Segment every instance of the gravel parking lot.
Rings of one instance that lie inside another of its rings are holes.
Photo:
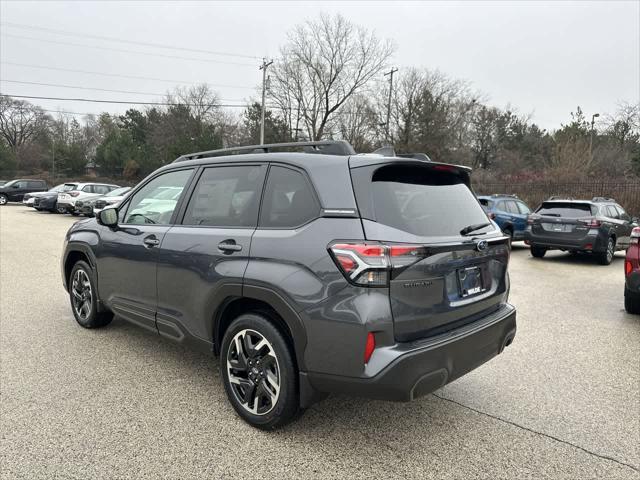
[[[236,417],[224,394],[214,359],[189,351],[117,319],[108,327],[98,331],[86,331],[75,323],[60,278],[59,261],[64,233],[76,218],[37,212],[17,204],[0,207],[0,301],[1,473],[3,478],[220,478],[291,477],[332,478],[363,477],[480,478],[640,478],[640,319],[623,312],[623,254],[618,252],[612,266],[602,267],[589,259],[552,251],[544,260],[533,259],[526,248],[515,245],[511,262],[512,301],[518,308],[518,333],[514,344],[494,360],[438,392],[406,405],[334,396],[311,408],[297,423],[272,434],[252,429]]]

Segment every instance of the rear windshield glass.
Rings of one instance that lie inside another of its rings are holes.
[[[379,168],[373,175],[371,192],[373,204],[373,211],[376,222],[420,236],[457,236],[467,226],[488,223],[488,218],[472,192],[458,175],[447,172],[440,172],[428,167],[418,166],[396,165]],[[476,231],[481,233],[490,226]]]
[[[541,215],[548,216],[571,218],[578,218],[595,215],[591,205],[583,203],[569,203],[556,202],[552,203],[543,203],[535,212]]]
[[[479,199],[480,204],[484,207],[490,208],[492,207],[492,203],[490,200],[482,198]]]

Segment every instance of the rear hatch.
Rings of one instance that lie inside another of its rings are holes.
[[[584,238],[588,233],[590,229],[590,225],[596,213],[595,208],[590,204],[586,202],[576,202],[570,201],[566,202],[554,201],[543,202],[529,219],[532,237],[533,236],[560,241],[578,241]]]
[[[469,186],[469,172],[466,168],[428,162],[389,160],[376,162],[352,156],[350,163],[353,184],[367,242],[377,242],[387,246],[387,257],[390,263],[388,286],[396,340],[407,341],[437,334],[471,322],[495,310],[505,301],[508,288],[507,273],[509,250],[507,240],[488,218]]]

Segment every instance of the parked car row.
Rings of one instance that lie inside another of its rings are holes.
[[[522,201],[513,195],[494,194],[490,196],[478,196],[479,201],[487,214],[512,241],[524,240],[530,247],[531,255],[536,258],[543,258],[548,250],[556,250],[567,251],[575,255],[590,254],[602,265],[610,265],[616,251],[626,250],[625,271],[625,308],[629,313],[640,314],[640,229],[637,218],[628,214],[623,207],[612,198],[606,197],[595,197],[590,200],[578,200],[571,198],[552,197],[544,202],[533,211]]]
[[[69,213],[73,215],[93,216],[107,205],[117,205],[131,189],[131,187],[121,187],[117,185],[88,182],[69,182],[61,184],[49,189],[44,180],[30,179],[15,179],[0,186],[0,206],[10,202],[21,202],[25,205],[32,207],[39,211],[47,211],[55,213]]]

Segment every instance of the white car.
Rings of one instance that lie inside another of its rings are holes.
[[[94,216],[98,214],[100,211],[108,206],[116,206],[120,204],[132,188],[133,187],[123,187],[116,189],[105,195],[97,198],[91,201],[90,204]]]
[[[120,187],[118,185],[95,183],[79,183],[75,189],[70,191],[60,192],[58,195],[57,204],[59,209],[65,209],[69,214],[78,215],[81,213],[76,209],[77,202],[95,198],[106,194]]]

